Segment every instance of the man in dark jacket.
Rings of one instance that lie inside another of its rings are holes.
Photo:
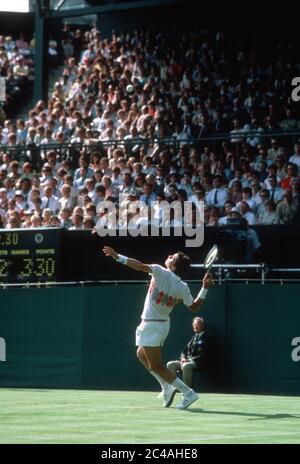
[[[192,326],[195,333],[180,356],[180,360],[172,361],[168,362],[167,367],[173,373],[181,372],[183,376],[183,382],[190,387],[193,385],[193,374],[195,369],[204,369],[207,364],[207,338],[205,328],[205,323],[203,317],[195,317],[193,320]]]

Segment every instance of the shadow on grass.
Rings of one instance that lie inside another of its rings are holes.
[[[281,413],[275,414],[268,414],[250,413],[227,411],[223,411],[207,410],[199,408],[194,408],[192,409],[187,409],[186,411],[190,413],[212,414],[220,415],[239,416],[250,417],[249,421],[250,420],[266,420],[271,419],[275,420],[280,419],[300,419],[300,414],[284,414],[286,413],[279,414]]]

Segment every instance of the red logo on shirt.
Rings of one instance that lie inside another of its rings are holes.
[[[166,294],[162,291],[159,292],[157,287],[156,287],[154,282],[152,278],[149,286],[149,290],[150,296],[152,300],[155,300],[156,304],[160,304],[164,306],[170,307],[174,307],[174,306],[182,301],[182,300],[174,298],[173,296],[170,296]]]

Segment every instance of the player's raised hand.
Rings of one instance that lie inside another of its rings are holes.
[[[212,275],[210,273],[206,273],[204,277],[202,283],[203,281],[203,287],[207,289],[213,285],[214,283],[213,278],[212,280]]]
[[[118,255],[116,251],[112,248],[107,246],[104,246],[103,251],[103,253],[107,256],[114,258],[112,259],[117,259]]]

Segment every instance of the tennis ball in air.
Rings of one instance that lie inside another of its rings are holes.
[[[132,84],[128,84],[126,88],[126,89],[128,93],[132,93],[134,90],[134,88]]]

